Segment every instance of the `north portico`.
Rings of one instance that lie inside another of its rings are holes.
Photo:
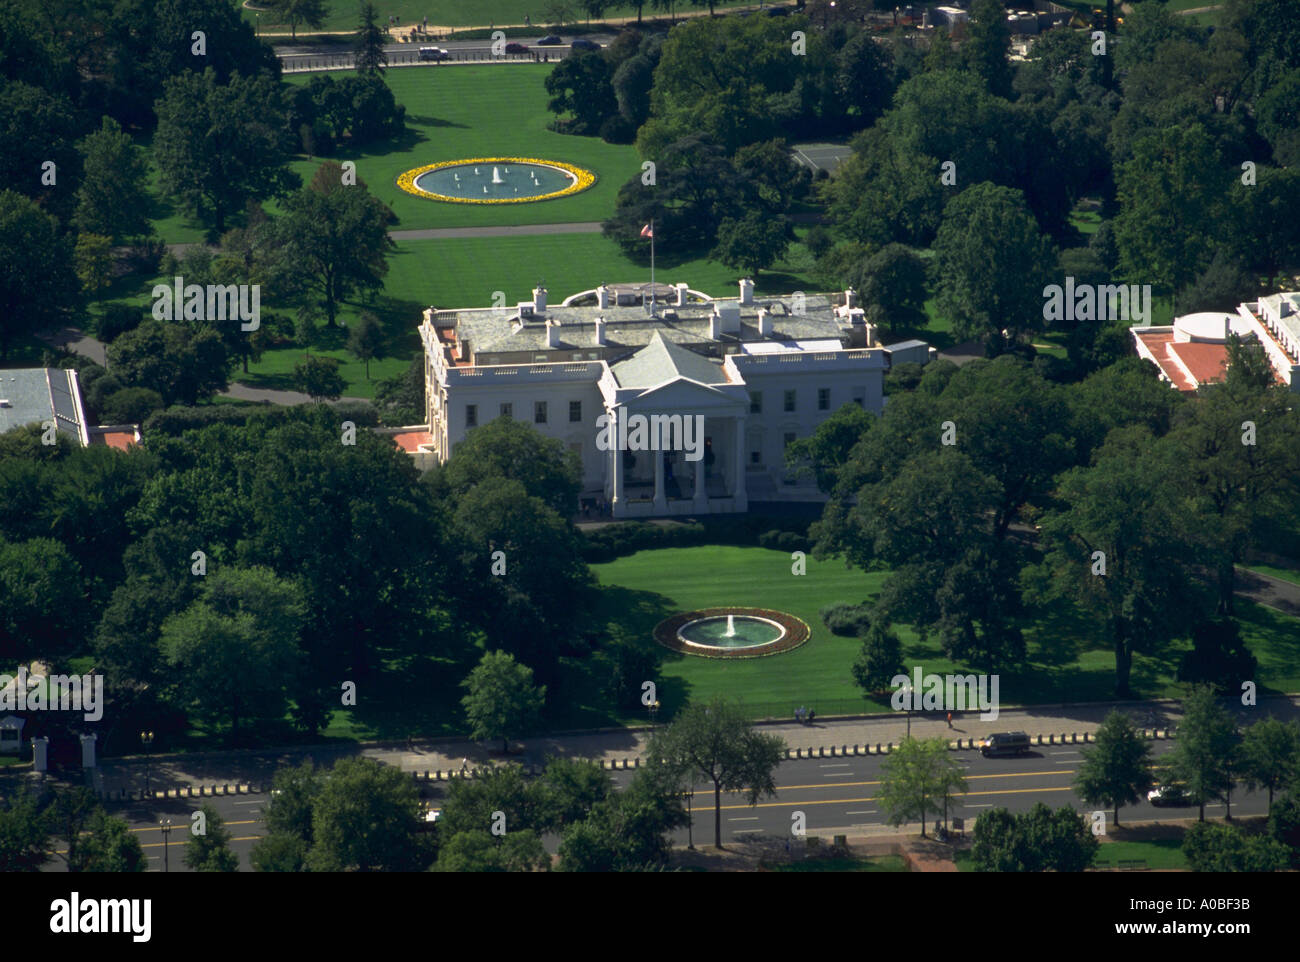
[[[740,281],[738,298],[714,298],[681,284],[656,286],[644,285],[602,285],[550,305],[545,287],[517,306],[425,311],[420,331],[425,351],[427,427],[398,442],[424,464],[444,462],[469,431],[498,417],[512,417],[565,444],[581,465],[584,506],[601,504],[614,518],[744,512],[752,501],[819,500],[823,497],[810,480],[794,478],[784,463],[785,446],[808,434],[843,404],[855,403],[877,414],[884,407],[883,376],[892,361],[929,361],[931,350],[919,342],[882,347],[852,293],[756,296],[748,279]]]

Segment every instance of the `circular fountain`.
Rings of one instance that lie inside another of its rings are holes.
[[[798,618],[783,612],[753,608],[730,607],[692,611],[673,616],[657,625],[654,632],[656,641],[674,651],[706,657],[746,658],[763,656],[788,651],[806,642],[811,637],[807,624]]]
[[[595,182],[595,175],[585,169],[561,162],[530,158],[479,158],[467,160],[449,161],[430,164],[404,172],[398,179],[398,185],[404,191],[415,196],[448,202],[495,204],[546,200],[569,195],[584,190]],[[464,196],[466,186],[475,195],[482,191],[481,196]]]

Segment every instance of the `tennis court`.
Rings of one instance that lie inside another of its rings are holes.
[[[851,148],[846,144],[823,143],[793,144],[791,151],[796,160],[814,173],[823,169],[831,173],[852,154]]]

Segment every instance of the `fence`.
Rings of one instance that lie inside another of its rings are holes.
[[[551,51],[496,56],[485,50],[464,50],[452,51],[449,59],[441,61],[420,60],[416,50],[387,53],[388,67],[435,66],[453,64],[480,63],[546,63],[563,59],[562,47]],[[283,57],[281,61],[282,74],[330,70],[355,70],[355,55],[349,52],[345,54],[295,55]]]

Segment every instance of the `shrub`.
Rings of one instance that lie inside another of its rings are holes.
[[[99,411],[101,421],[110,424],[138,424],[143,422],[154,412],[164,408],[162,396],[157,392],[148,388],[126,387],[111,394],[106,397]]]
[[[137,327],[146,316],[145,309],[122,302],[109,302],[104,305],[102,317],[99,321],[96,331],[99,340],[110,343],[118,336]]]
[[[832,633],[840,636],[857,638],[867,633],[872,621],[870,609],[866,605],[845,603],[836,603],[822,608],[819,613],[827,627]]]

